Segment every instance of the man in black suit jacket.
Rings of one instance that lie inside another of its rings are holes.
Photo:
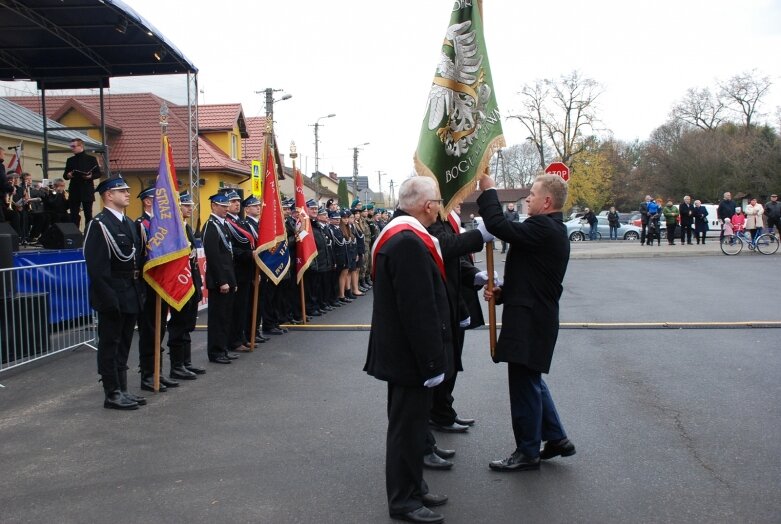
[[[84,150],[84,142],[80,139],[72,139],[69,146],[74,154],[66,160],[63,176],[64,180],[70,180],[68,200],[70,205],[70,213],[72,222],[78,226],[80,222],[79,207],[83,208],[86,225],[92,217],[92,208],[94,200],[94,180],[100,179],[102,175],[96,157],[87,154]]]
[[[490,469],[503,471],[539,469],[540,459],[574,455],[574,445],[568,440],[551,396],[540,374],[548,373],[559,329],[559,300],[563,289],[562,284],[569,260],[570,248],[561,210],[567,198],[567,184],[557,175],[539,175],[535,181],[526,200],[529,218],[524,223],[510,223],[503,217],[494,182],[489,176],[481,180],[482,195],[478,198],[479,211],[484,221],[479,227],[483,233],[487,231],[511,245],[505,264],[504,285],[493,290],[497,303],[503,303],[502,328],[495,352],[495,362],[508,362],[508,371],[512,425],[517,447],[510,457],[489,463]],[[540,452],[541,441],[547,441],[544,450]]]
[[[229,365],[237,356],[228,354],[228,345],[237,283],[233,261],[233,248],[225,220],[228,211],[229,199],[223,192],[211,196],[211,214],[203,229],[202,236],[204,252],[206,260],[206,285],[208,293],[207,349],[209,362]]]
[[[453,339],[444,267],[438,241],[424,229],[433,224],[441,206],[439,191],[433,179],[426,177],[413,177],[402,183],[399,193],[399,209],[377,240],[373,249],[374,293],[372,323],[365,372],[388,383],[388,423],[386,457],[386,485],[391,517],[416,522],[442,522],[445,518],[426,507],[444,504],[448,497],[429,493],[422,474],[426,433],[431,403],[431,389],[452,375]]]
[[[136,409],[147,402],[144,398],[127,392],[127,361],[137,316],[142,309],[144,289],[140,279],[140,271],[142,264],[142,244],[133,224],[124,214],[124,210],[129,204],[129,188],[120,176],[101,182],[97,190],[101,195],[105,208],[87,225],[84,243],[84,256],[90,283],[89,296],[91,305],[98,313],[98,372],[101,376],[105,395],[104,407],[112,409]]]

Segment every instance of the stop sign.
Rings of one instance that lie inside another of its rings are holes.
[[[545,168],[545,174],[551,174],[560,176],[564,181],[568,181],[570,176],[570,171],[567,165],[561,162],[554,162],[550,164]]]

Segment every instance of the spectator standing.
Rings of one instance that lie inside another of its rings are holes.
[[[649,214],[648,216],[648,206],[652,199],[650,195],[646,195],[644,202],[640,203],[639,209],[641,216],[641,233],[640,237],[641,241],[641,245],[645,245],[648,227]]]
[[[708,209],[701,205],[701,200],[694,200],[694,211],[693,211],[695,230],[695,238],[697,244],[705,244],[706,236],[709,229],[708,220]]]
[[[722,221],[722,225],[725,218],[730,218],[735,215],[736,209],[736,203],[732,200],[732,196],[730,192],[726,192],[723,194],[723,198],[720,202],[717,209],[717,218]],[[723,238],[723,229],[720,237]]]
[[[764,214],[766,218],[766,226],[772,234],[772,230],[775,226],[777,232],[781,235],[781,203],[779,203],[777,194],[771,194],[770,199],[764,206]]]
[[[588,223],[590,227],[589,232],[589,240],[593,241],[597,239],[597,230],[598,220],[595,214],[589,208],[585,208],[584,213],[583,219]]]
[[[745,215],[746,213],[746,230],[750,233],[752,241],[755,241],[758,236],[762,233],[763,223],[764,207],[758,203],[756,198],[752,198],[749,204],[746,208]]]
[[[619,218],[619,214],[615,207],[611,207],[607,215],[608,222],[609,226],[609,236],[610,240],[617,240],[618,238]]]
[[[648,219],[647,226],[648,231],[646,239],[648,245],[652,245],[655,237],[657,241],[657,245],[660,245],[661,241],[660,234],[659,223],[661,208],[660,204],[655,200],[648,201],[646,206]]]
[[[519,215],[515,208],[515,204],[511,202],[507,204],[507,207],[504,213],[505,219],[510,222],[517,222],[519,219]],[[502,240],[501,242],[502,248],[501,252],[502,254],[506,253],[507,245],[506,241]]]
[[[661,210],[665,220],[667,231],[667,240],[669,245],[674,245],[675,231],[679,215],[679,211],[673,204],[672,200],[668,200],[666,206]]]
[[[679,205],[680,229],[681,227],[680,236],[681,245],[687,244],[692,246],[692,227],[695,216],[694,211],[695,209],[691,202],[691,197],[687,195],[683,197],[683,202]]]

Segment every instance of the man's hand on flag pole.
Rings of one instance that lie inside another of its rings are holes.
[[[496,237],[487,231],[484,221],[479,220],[477,229],[481,232],[483,242],[486,243],[493,241]]]
[[[479,182],[480,190],[484,191],[488,189],[495,188],[496,186],[495,181],[489,176],[488,176],[481,178]]]

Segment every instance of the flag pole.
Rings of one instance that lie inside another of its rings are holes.
[[[256,340],[257,319],[259,292],[259,282],[260,270],[259,266],[255,263],[255,272],[253,284],[253,299],[251,319],[251,325],[250,350],[254,351]]]
[[[160,354],[161,332],[161,299],[160,295],[156,293],[155,304],[155,327],[154,334],[155,332],[154,347],[154,391],[159,393],[160,381]]]
[[[491,357],[494,358],[497,338],[496,329],[496,309],[495,298],[493,297],[494,283],[493,274],[494,276],[494,245],[493,241],[486,242],[486,261],[488,278],[487,289],[491,296],[488,306],[489,322],[489,340]]]

